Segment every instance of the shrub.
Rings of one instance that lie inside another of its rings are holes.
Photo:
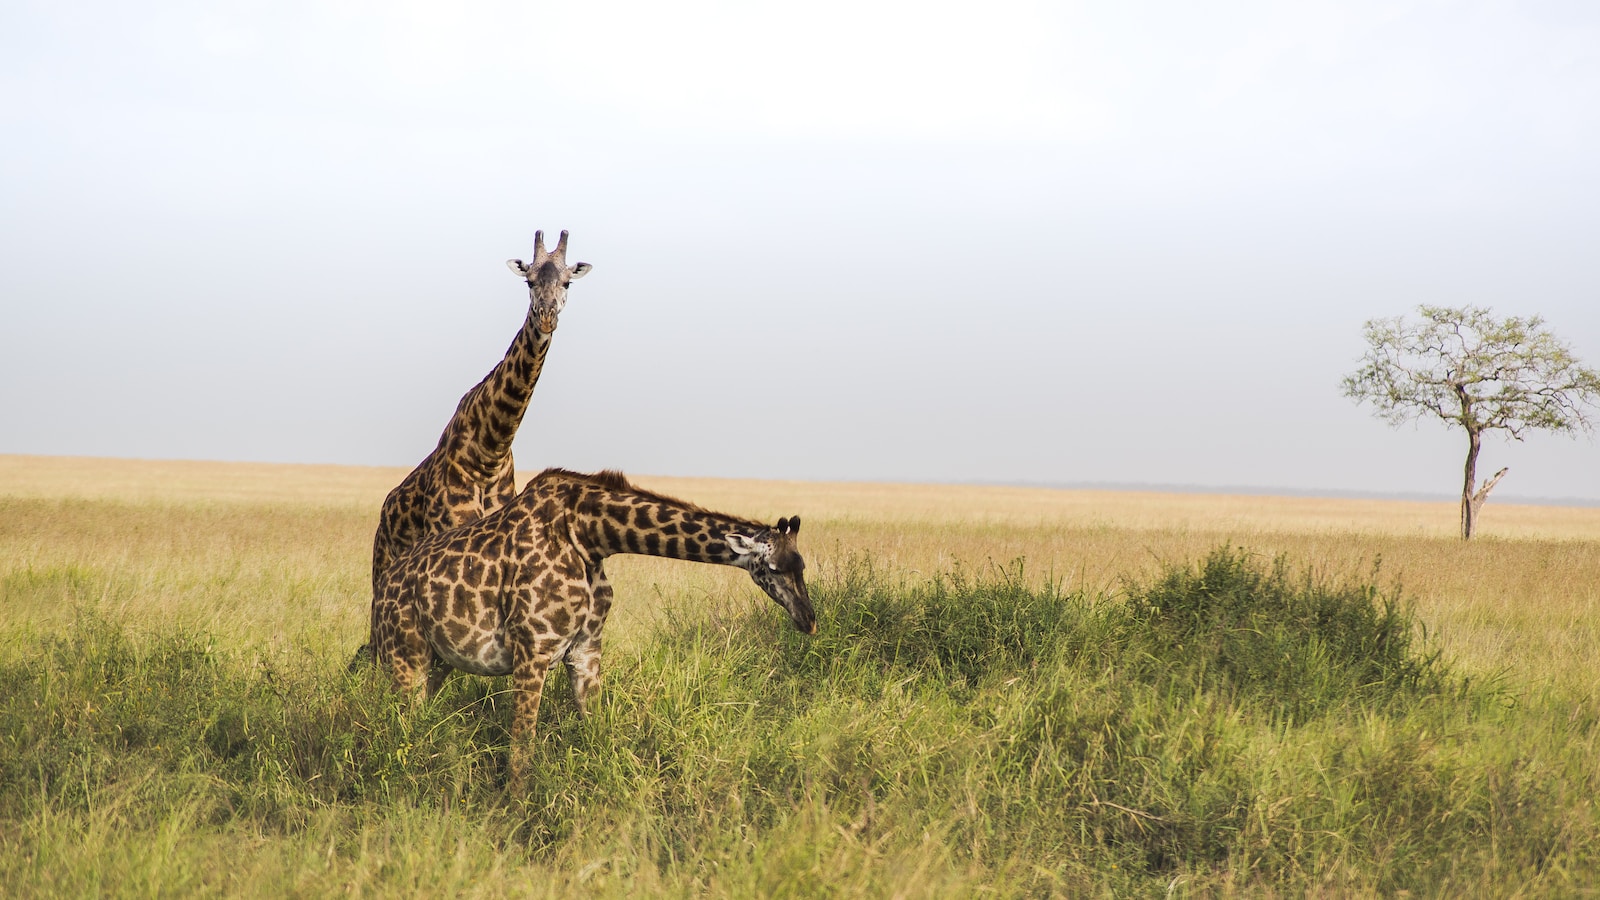
[[[1384,592],[1369,578],[1332,582],[1307,571],[1295,576],[1283,556],[1266,565],[1242,549],[1216,548],[1198,566],[1170,565],[1151,585],[1131,585],[1126,599],[1131,638],[1156,667],[1177,674],[1185,681],[1237,694],[1297,722],[1340,706],[1398,705],[1443,688],[1447,678],[1437,650],[1419,646],[1418,626],[1396,592]]]

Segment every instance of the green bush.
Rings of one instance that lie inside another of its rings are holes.
[[[1265,566],[1243,549],[1217,549],[1197,566],[1169,566],[1153,584],[1131,586],[1126,603],[1132,639],[1158,668],[1181,674],[1182,681],[1249,698],[1272,713],[1298,722],[1340,706],[1401,705],[1442,689],[1448,679],[1435,650],[1417,646],[1417,625],[1395,594],[1384,592],[1369,579],[1331,583],[1306,572],[1295,575],[1282,556]]]

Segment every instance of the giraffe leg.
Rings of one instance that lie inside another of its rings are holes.
[[[573,689],[574,697],[580,714],[585,715],[592,711],[598,699],[602,684],[601,666],[602,654],[602,632],[614,594],[602,567],[596,564],[589,573],[588,579],[590,616],[582,631],[575,638],[565,657],[565,663]]]
[[[600,635],[582,636],[576,639],[565,656],[564,661],[573,690],[574,698],[580,714],[586,716],[593,710],[598,699],[602,683],[601,666],[602,653]]]
[[[423,695],[425,699],[430,699],[436,695],[448,675],[453,671],[451,667],[435,658],[430,661]]]
[[[387,659],[387,666],[396,690],[412,699],[413,703],[422,696],[422,687],[425,680],[425,668],[414,664],[410,659],[400,656]]]
[[[510,757],[510,785],[513,791],[520,792],[524,786],[528,762],[535,734],[542,691],[549,667],[553,661],[554,640],[542,639],[533,642],[532,652],[520,656],[513,665],[512,680],[514,699],[512,718]]]
[[[421,637],[414,612],[409,606],[388,602],[376,605],[373,616],[372,643],[374,658],[388,673],[397,690],[410,696],[414,702],[422,693],[433,655],[431,649]]]

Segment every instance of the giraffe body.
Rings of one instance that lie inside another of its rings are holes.
[[[637,489],[615,471],[590,476],[552,468],[537,475],[511,503],[475,521],[425,539],[394,562],[384,574],[373,600],[372,643],[377,658],[401,689],[426,695],[437,686],[433,673],[441,664],[482,675],[511,675],[516,698],[513,712],[511,769],[514,781],[521,779],[527,743],[534,732],[543,684],[549,667],[559,660],[567,666],[580,712],[586,712],[599,691],[602,632],[613,598],[603,570],[604,558],[620,553],[635,553],[740,567],[788,613],[797,630],[815,633],[815,616],[803,578],[804,562],[795,546],[799,519],[783,519],[775,526],[710,512],[692,504]]]

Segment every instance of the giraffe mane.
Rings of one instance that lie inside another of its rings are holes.
[[[673,505],[689,511],[718,516],[757,530],[771,529],[768,525],[750,519],[709,510],[693,502],[643,489],[631,483],[621,470],[608,469],[595,473],[583,473],[559,467],[551,467],[542,471],[534,479],[557,478],[586,483],[607,490],[627,492],[646,500]]]

